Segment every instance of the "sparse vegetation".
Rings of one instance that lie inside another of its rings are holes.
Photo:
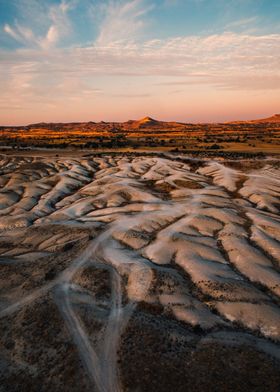
[[[95,123],[43,124],[38,124],[21,127],[0,127],[0,147],[8,146],[15,149],[36,147],[47,148],[107,149],[156,149],[166,151],[172,149],[177,152],[182,150],[193,151],[202,151],[207,150],[255,152],[261,151],[274,152],[279,152],[280,138],[280,122],[269,120],[265,122],[245,122],[221,124],[197,124],[167,123],[147,118],[139,121],[131,121],[124,123]]]

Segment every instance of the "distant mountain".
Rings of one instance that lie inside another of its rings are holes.
[[[222,123],[193,123],[187,122],[185,123],[173,121],[160,121],[147,116],[139,120],[131,120],[124,122],[104,122],[106,121],[94,122],[93,121],[85,122],[51,123],[42,122],[23,126],[0,126],[0,129],[10,128],[13,129],[24,129],[28,130],[33,129],[39,129],[60,130],[61,132],[75,129],[77,130],[81,129],[82,130],[89,129],[87,130],[105,131],[116,130],[114,131],[129,130],[146,130],[152,129],[160,131],[166,129],[183,129],[190,126],[206,125],[239,124],[263,124],[268,123],[280,124],[280,114],[276,114],[272,116],[264,119],[244,121],[246,120],[233,121]]]
[[[148,126],[148,127],[155,126],[159,125],[161,122],[156,120],[152,118],[147,116],[139,120],[131,120],[123,124],[128,126],[134,129],[144,128]]]
[[[123,125],[126,129],[127,127],[133,129],[157,128],[161,128],[172,127],[172,128],[177,127],[182,127],[185,125],[184,124],[177,122],[173,122],[159,121],[152,118],[148,116],[145,117],[139,120],[131,120],[123,124]]]
[[[152,118],[147,116],[140,120],[138,122],[139,125],[155,125],[159,124],[159,121],[156,120]]]
[[[261,119],[252,120],[242,121],[234,121],[228,123],[237,124],[250,124],[267,123],[280,123],[280,114],[276,114],[272,116],[267,118]]]
[[[268,118],[256,120],[250,121],[253,123],[280,123],[280,114],[276,114]]]

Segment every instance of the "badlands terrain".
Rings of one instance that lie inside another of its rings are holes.
[[[132,153],[99,155],[76,153],[0,154],[0,391],[92,391],[103,392],[138,391],[280,391],[280,214],[280,161],[276,158],[237,160],[191,158],[185,155],[158,154],[147,155]]]

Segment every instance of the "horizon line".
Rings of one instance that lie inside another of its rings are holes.
[[[76,124],[89,123],[91,122],[97,124],[106,123],[111,124],[115,123],[117,124],[121,124],[129,122],[139,122],[145,119],[149,119],[154,121],[166,123],[189,124],[226,124],[236,122],[243,122],[260,121],[267,120],[274,117],[280,117],[280,113],[275,113],[266,117],[244,120],[234,119],[236,120],[222,121],[196,121],[192,122],[173,120],[161,120],[153,118],[149,116],[145,116],[137,120],[133,119],[122,121],[108,121],[104,120],[96,121],[92,120],[84,121],[43,121],[31,123],[14,125],[0,125],[1,128],[4,127],[10,128],[15,127],[26,127],[34,125],[43,124]]]

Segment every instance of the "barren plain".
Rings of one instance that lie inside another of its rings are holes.
[[[125,122],[105,122],[59,123],[41,123],[24,126],[10,127],[0,126],[0,147],[19,149],[39,147],[40,148],[65,148],[109,150],[126,151],[130,150],[159,151],[180,151],[193,153],[206,151],[210,152],[220,150],[221,152],[266,153],[272,154],[280,152],[280,113],[262,120],[242,121],[236,121],[229,123],[184,123],[159,121],[146,116],[139,120],[132,120]]]
[[[192,158],[182,154],[91,154],[38,152],[31,155],[0,154],[0,391],[91,391],[106,392],[129,391],[280,391],[280,214],[280,162],[277,157],[241,160]]]

